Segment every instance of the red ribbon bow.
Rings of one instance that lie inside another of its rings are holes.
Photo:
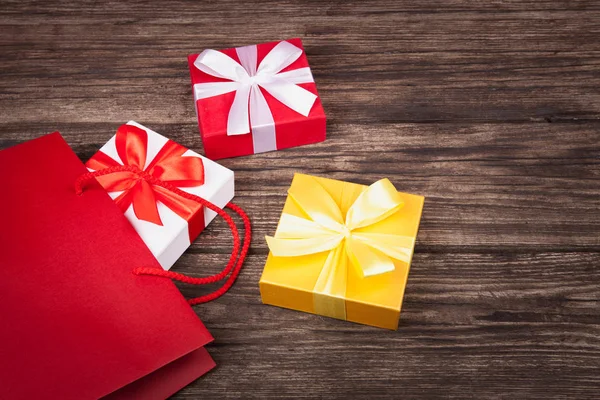
[[[195,187],[204,184],[204,169],[202,160],[197,157],[181,157],[188,149],[170,140],[162,148],[145,169],[148,139],[146,131],[135,126],[129,125],[122,125],[116,132],[116,150],[124,165],[138,168],[140,173],[126,171],[97,177],[97,179],[107,192],[124,191],[114,199],[117,204],[125,212],[132,203],[134,212],[138,219],[163,226],[157,207],[158,200],[188,222],[201,207],[197,202],[178,195],[160,186],[150,184],[143,175],[150,175],[178,187]],[[99,151],[86,163],[87,167],[96,170],[122,165],[103,152]]]

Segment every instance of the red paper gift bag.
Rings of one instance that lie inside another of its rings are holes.
[[[213,338],[171,281],[152,276],[138,276],[131,273],[134,267],[144,267],[164,272],[124,215],[98,183],[89,183],[82,195],[75,194],[74,181],[88,171],[57,132],[0,152],[0,182],[2,189],[0,200],[0,292],[2,296],[0,303],[0,399],[96,399],[108,395],[112,398],[166,398],[211,369],[215,364],[203,347]]]

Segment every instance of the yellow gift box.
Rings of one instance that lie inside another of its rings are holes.
[[[398,192],[387,178],[368,186],[295,173],[274,238],[266,236],[270,251],[259,284],[263,303],[336,318],[396,330],[425,197]]]

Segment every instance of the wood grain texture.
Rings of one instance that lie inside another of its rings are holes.
[[[224,298],[195,308],[217,341],[209,348],[219,367],[173,397],[179,399],[212,398],[524,398],[597,398],[600,390],[600,1],[392,1],[254,1],[242,5],[232,1],[111,1],[0,1],[0,149],[59,129],[83,161],[90,157],[123,122],[133,119],[197,151],[201,152],[185,55],[207,48],[221,48],[301,36],[328,116],[328,140],[324,143],[272,153],[220,161],[236,172],[236,198],[253,219],[255,235],[247,264],[234,288]],[[274,232],[292,174],[297,171],[367,184],[388,176],[400,190],[427,196],[398,331],[393,332],[262,305],[257,285],[267,252],[263,236]],[[224,222],[213,223],[173,268],[199,276],[218,271],[229,253],[230,238]],[[198,296],[203,289],[180,286],[185,296]]]

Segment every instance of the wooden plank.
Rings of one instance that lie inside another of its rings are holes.
[[[216,344],[211,349],[219,367],[200,382],[182,391],[178,398],[202,398],[214,396],[221,398],[276,398],[296,396],[338,398],[422,398],[550,398],[554,397],[595,398],[600,382],[597,371],[600,354],[599,253],[471,254],[428,254],[416,253],[411,271],[398,332],[392,332],[260,304],[256,283],[264,260],[263,256],[252,255],[235,288],[219,301],[198,307],[198,312],[217,338]],[[186,254],[179,265],[191,269],[218,260],[210,256]],[[191,297],[199,294],[199,288],[184,287],[184,293]]]
[[[10,3],[0,24],[9,34],[0,36],[3,61],[0,67],[5,122],[17,122],[27,118],[32,121],[122,121],[126,115],[150,121],[177,123],[194,119],[185,55],[210,47],[221,48],[302,35],[325,106],[332,121],[349,122],[492,121],[598,120],[600,116],[600,75],[596,73],[600,60],[600,43],[596,40],[600,24],[600,8],[596,2],[493,2],[475,7],[458,2],[447,2],[441,7],[426,3],[415,5],[408,2],[341,5],[334,3],[305,4],[285,1],[276,9],[280,18],[272,18],[267,25],[258,27],[248,21],[268,19],[274,3],[255,3],[246,9],[243,17],[236,17],[236,7],[225,2],[199,6],[170,2],[163,5],[143,2],[135,5],[118,1],[102,8],[89,3],[87,9],[66,1],[55,5]]]
[[[266,254],[266,245],[262,237],[274,232],[293,173],[300,172],[369,184],[383,177],[389,177],[399,190],[427,196],[417,246],[418,250],[432,252],[464,252],[599,251],[600,201],[600,138],[596,124],[564,124],[530,123],[473,125],[453,124],[336,124],[331,126],[328,140],[320,144],[243,158],[221,160],[222,164],[236,171],[237,202],[246,208],[253,218],[256,236],[252,251]],[[86,160],[112,136],[118,125],[104,124],[55,124],[82,159]],[[152,128],[195,150],[201,151],[201,144],[194,125],[147,124]],[[42,133],[36,125],[5,125],[2,142],[14,143]],[[218,241],[192,245],[191,252],[203,246],[226,253],[229,242],[219,243],[228,236],[226,225],[222,223],[213,228]]]

